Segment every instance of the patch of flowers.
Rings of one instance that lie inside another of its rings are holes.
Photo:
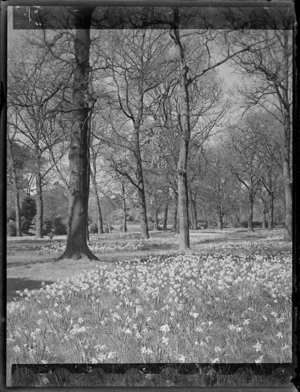
[[[8,306],[8,350],[14,362],[88,362],[92,363],[113,362],[291,362],[291,254],[287,252],[275,254],[266,252],[241,255],[215,252],[206,254],[163,256],[150,256],[142,260],[136,258],[130,261],[118,262],[113,269],[100,264],[96,269],[73,278],[50,285],[45,285],[39,290],[30,292],[26,291],[19,293],[22,299]]]
[[[290,252],[291,246],[283,241],[280,236],[260,238],[251,240],[243,240],[239,241],[222,239],[224,235],[206,234],[196,235],[196,234],[191,236],[191,245],[201,245],[201,248],[196,250],[199,252],[218,251],[246,251],[248,252],[259,251],[263,252],[269,250],[273,252],[276,250],[282,251],[283,248]],[[178,248],[179,240],[179,236],[175,234],[165,238],[151,238],[146,240],[142,239],[137,240],[104,242],[92,240],[90,244],[90,248],[93,252],[100,253],[104,253],[128,251],[141,251],[154,249],[164,245],[174,249]],[[51,243],[39,247],[39,253],[63,253],[65,247],[65,243],[61,241],[52,241]]]

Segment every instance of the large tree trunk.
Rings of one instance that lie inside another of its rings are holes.
[[[249,193],[249,197],[248,202],[249,202],[248,209],[248,231],[253,232],[253,214],[254,198],[252,194],[253,193]]]
[[[16,236],[18,237],[22,236],[21,221],[20,202],[19,191],[17,181],[17,177],[16,168],[14,163],[14,159],[12,153],[11,142],[8,138],[7,146],[8,150],[8,157],[12,174],[12,180],[13,190],[14,200],[15,216],[16,232]]]
[[[179,250],[185,252],[190,248],[189,221],[188,204],[188,188],[187,169],[188,155],[190,136],[190,113],[189,102],[188,79],[187,75],[188,71],[188,68],[186,64],[185,49],[181,42],[180,31],[177,27],[173,31],[174,35],[172,37],[177,47],[179,60],[180,60],[180,76],[178,97],[180,110],[179,115],[181,136],[180,137],[180,148],[177,168],[178,178],[178,189],[179,221],[180,231]],[[178,8],[174,8],[174,17],[176,25],[179,21],[178,14]]]
[[[70,200],[67,244],[66,249],[60,259],[78,259],[83,257],[87,257],[91,260],[97,260],[97,257],[88,249],[86,231],[88,212],[89,188],[89,144],[90,122],[88,121],[89,111],[87,99],[89,91],[89,60],[90,38],[90,29],[91,17],[94,7],[85,7],[83,12],[77,12],[75,22],[75,38],[74,42],[75,56],[76,61],[74,75],[72,104],[73,108],[74,123],[71,137],[69,157],[70,177]]]
[[[42,238],[43,236],[43,204],[42,187],[42,183],[41,174],[39,169],[38,167],[38,171],[36,174],[36,238]]]

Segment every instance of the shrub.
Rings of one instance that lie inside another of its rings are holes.
[[[43,235],[47,235],[51,232],[52,228],[52,221],[51,223],[50,219],[45,219],[43,223]]]
[[[90,227],[90,233],[93,234],[97,234],[98,232],[98,227],[96,223],[93,223]]]
[[[67,234],[67,230],[66,226],[63,221],[63,218],[60,216],[58,216],[53,219],[53,233],[57,235],[63,235]]]
[[[21,228],[22,232],[27,233],[28,233],[31,225],[31,221],[24,216],[21,216]]]
[[[14,221],[9,221],[7,225],[7,235],[13,237],[17,236],[16,235],[16,225]]]
[[[33,221],[32,220],[36,213],[36,204],[35,199],[30,196],[31,195],[27,195],[23,198],[22,203],[22,208],[21,206],[22,214],[27,219],[31,221]]]

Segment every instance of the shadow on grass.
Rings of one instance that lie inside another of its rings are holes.
[[[13,298],[18,298],[16,299],[22,298],[15,292],[18,290],[22,291],[26,289],[31,290],[41,289],[43,281],[24,279],[22,278],[7,278],[7,302],[9,302],[13,301]],[[46,284],[50,284],[55,283],[52,281],[44,281]]]

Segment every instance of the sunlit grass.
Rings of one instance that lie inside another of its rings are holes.
[[[39,291],[18,293],[23,298],[8,305],[7,330],[7,355],[12,363],[82,362],[87,363],[186,362],[291,362],[291,254],[280,241],[268,238],[238,243],[241,254],[232,255],[231,244],[214,243],[215,253],[166,256],[151,256],[146,258],[120,262],[110,269],[100,264],[94,270],[65,281],[61,281],[49,286],[44,285]],[[268,249],[276,247],[274,254]]]

